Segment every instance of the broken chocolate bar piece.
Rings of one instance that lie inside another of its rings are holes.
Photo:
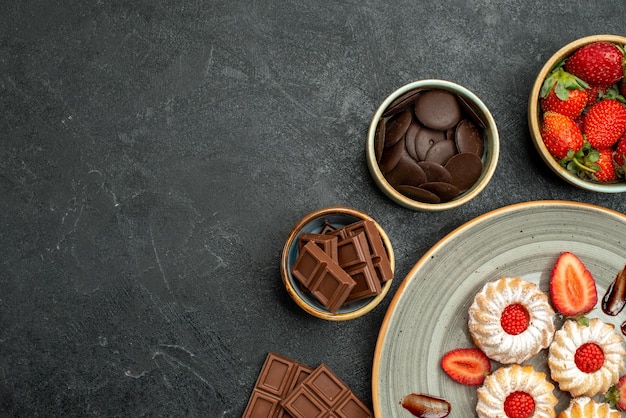
[[[393,278],[393,273],[390,262],[381,237],[374,222],[369,220],[364,220],[349,225],[344,228],[348,236],[353,236],[361,232],[365,234],[368,244],[371,258],[378,275],[379,280],[383,283]]]
[[[330,417],[351,418],[366,418],[373,417],[373,413],[342,380],[337,377],[326,365],[322,364],[300,383],[293,390],[281,403],[284,409],[294,418]]]
[[[269,353],[266,358],[242,418],[256,418],[260,417],[269,418],[281,418],[289,416],[282,407],[281,402],[292,390],[309,376],[313,370],[311,367],[292,360],[276,353]]]
[[[309,242],[304,246],[292,268],[292,273],[304,286],[308,288],[311,292],[324,307],[333,313],[337,312],[346,300],[356,283],[343,269],[314,242]]]
[[[377,276],[377,272],[370,256],[368,244],[365,233],[361,232],[343,240],[338,244],[339,264],[352,278],[356,283],[347,299],[347,302],[358,300],[377,295],[381,290],[381,282]]]
[[[313,242],[316,244],[337,263],[338,259],[337,250],[338,237],[330,235],[325,234],[303,233],[298,237],[298,247],[300,251],[309,242]]]

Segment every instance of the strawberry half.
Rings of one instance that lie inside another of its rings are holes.
[[[441,361],[441,367],[448,376],[457,382],[464,385],[475,386],[481,385],[486,377],[491,371],[491,364],[489,359],[482,351],[477,348],[460,348],[447,352],[443,357]]]
[[[616,407],[622,411],[626,411],[626,375],[621,376],[617,384],[610,388],[608,392],[605,395],[605,399],[611,406]]]
[[[577,256],[570,252],[564,252],[560,254],[553,267],[550,278],[550,294],[553,305],[558,312],[568,317],[579,317],[591,311],[595,306],[598,299],[595,281],[592,275],[581,260]]]

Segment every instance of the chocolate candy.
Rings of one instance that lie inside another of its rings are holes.
[[[366,418],[373,417],[373,413],[369,409],[340,378],[335,375],[326,365],[322,364],[317,368],[300,384],[294,389],[282,403],[285,410],[295,418],[334,417],[353,418]]]
[[[457,125],[461,118],[461,106],[457,100],[456,95],[445,90],[433,89],[425,92],[415,100],[414,110],[417,118],[424,126],[436,130],[445,131]]]
[[[392,102],[377,125],[375,142],[376,146],[376,157],[385,180],[400,193],[414,200],[429,203],[442,203],[452,200],[472,187],[482,174],[482,160],[484,152],[484,133],[485,125],[473,108],[461,97],[442,89],[409,91]]]
[[[314,369],[308,366],[292,360],[276,353],[269,353],[264,363],[243,415],[243,418],[255,418],[259,417],[276,418],[281,418],[289,416],[280,403],[289,394],[312,373]]]
[[[308,242],[302,249],[298,258],[294,264],[292,270],[292,274],[331,312],[337,312],[343,303],[345,302],[356,283],[339,265],[314,242]]]
[[[330,312],[336,312],[345,304],[377,295],[381,292],[383,283],[393,278],[390,261],[375,223],[369,220],[362,220],[341,228],[335,228],[326,221],[320,233],[302,233],[298,238],[299,253],[291,269],[291,273],[303,287],[305,292],[309,292]]]
[[[252,392],[242,418],[285,418],[290,417],[303,418],[327,416],[346,418],[360,418],[373,417],[373,413],[354,393],[351,389],[324,364],[314,369],[308,366],[271,351],[267,356]]]

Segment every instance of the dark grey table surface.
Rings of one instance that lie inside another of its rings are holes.
[[[324,361],[370,406],[373,350],[390,299],[409,270],[432,245],[457,227],[483,213],[525,200],[558,199],[586,202],[625,212],[625,195],[585,193],[561,181],[540,162],[528,135],[526,106],[531,85],[543,62],[562,45],[582,36],[603,33],[624,34],[625,11],[621,1],[372,1],[183,1],[167,0],[59,1],[3,0],[0,6],[0,416],[169,416],[236,417],[242,414],[266,353],[274,351],[314,366]],[[375,108],[391,91],[410,81],[434,77],[458,82],[477,94],[491,109],[501,136],[501,157],[493,180],[479,197],[463,207],[439,213],[414,212],[394,204],[375,187],[363,157],[366,132]],[[386,229],[396,252],[396,277],[389,297],[367,316],[340,324],[317,319],[300,310],[284,291],[279,274],[279,252],[292,226],[306,213],[330,205],[347,205],[367,212]]]

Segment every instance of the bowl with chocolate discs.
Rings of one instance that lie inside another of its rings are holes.
[[[452,209],[468,202],[482,192],[494,174],[499,156],[499,135],[495,121],[486,105],[473,93],[461,85],[443,80],[430,79],[412,82],[396,90],[383,101],[376,111],[370,123],[366,145],[366,158],[369,170],[376,184],[390,199],[403,206],[414,210],[433,211]]]
[[[561,179],[574,186],[589,191],[603,193],[626,193],[626,80],[624,76],[626,69],[626,36],[599,34],[577,39],[563,46],[551,55],[540,69],[530,92],[528,104],[528,125],[533,144],[541,159]]]
[[[282,250],[280,270],[282,279],[288,293],[298,306],[311,315],[327,320],[340,321],[357,318],[371,311],[382,301],[390,289],[395,270],[395,261],[391,242],[383,229],[375,220],[365,213],[353,208],[342,206],[333,206],[320,209],[306,215],[292,228]]]

